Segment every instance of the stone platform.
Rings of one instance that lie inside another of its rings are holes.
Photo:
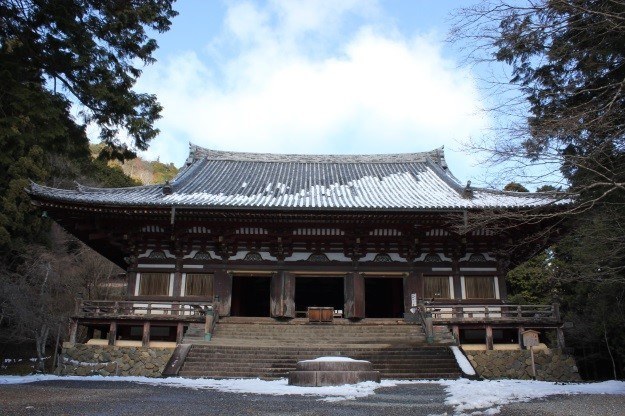
[[[348,384],[354,384],[366,381],[380,382],[380,371],[373,371],[372,365],[369,361],[361,360],[356,360],[346,357],[320,357],[312,360],[299,361],[296,366],[296,370],[289,372],[289,385],[306,386],[316,387],[317,386],[334,386]]]

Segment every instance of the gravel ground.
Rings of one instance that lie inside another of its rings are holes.
[[[178,415],[255,415],[272,416],[293,415],[310,416],[314,415],[359,416],[384,415],[392,416],[446,414],[451,414],[453,409],[444,405],[445,393],[443,387],[437,384],[410,385],[378,389],[376,394],[356,400],[345,400],[337,402],[321,402],[318,397],[293,395],[287,396],[224,393],[211,390],[199,390],[121,382],[103,382],[51,381],[0,387],[0,415],[79,415],[83,416],[108,415],[130,415],[135,416]]]
[[[129,382],[77,381],[62,380],[15,385],[0,386],[0,415],[79,415],[83,416],[118,415],[139,416],[178,415],[255,415],[272,416],[293,415],[362,416],[383,415],[387,416],[454,415],[453,409],[444,404],[445,396],[444,387],[435,383],[399,386],[377,389],[376,394],[363,398],[333,402],[320,401],[318,397],[293,395],[283,396],[226,393],[213,390],[199,390],[162,386],[153,386]],[[594,416],[625,415],[625,396],[599,395],[577,395],[573,396],[556,396],[525,403],[515,403],[504,406],[501,410],[501,416],[571,416],[575,415]]]
[[[502,408],[500,416],[569,416],[573,415],[600,416],[621,416],[625,415],[625,396],[619,395],[556,395],[543,399],[525,403],[512,403]]]

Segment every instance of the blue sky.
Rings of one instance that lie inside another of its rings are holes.
[[[486,101],[470,68],[460,66],[461,58],[453,47],[444,41],[450,25],[450,13],[456,8],[471,1],[329,0],[218,1],[180,0],[175,7],[179,12],[169,32],[155,36],[160,46],[156,54],[157,63],[146,67],[137,88],[155,94],[164,108],[163,117],[157,124],[161,131],[144,156],[181,166],[187,156],[189,142],[214,149],[282,153],[385,153],[426,151],[444,145],[450,168],[461,181],[480,179],[485,172],[475,155],[463,152],[463,142],[482,135],[492,122],[482,110]]]

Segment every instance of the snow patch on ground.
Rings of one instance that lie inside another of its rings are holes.
[[[33,375],[29,376],[0,376],[0,385],[32,383],[32,382],[65,380],[82,381],[137,382],[150,385],[200,389],[210,389],[224,392],[275,395],[302,395],[317,396],[320,400],[329,401],[351,400],[372,395],[379,387],[392,387],[404,384],[419,384],[434,383],[444,386],[448,396],[444,404],[452,406],[455,414],[492,415],[499,413],[501,406],[514,402],[528,401],[552,395],[587,394],[614,394],[625,395],[625,381],[609,381],[597,383],[563,383],[517,380],[490,380],[478,381],[465,379],[430,381],[412,381],[384,380],[380,383],[367,382],[351,385],[320,387],[311,387],[289,386],[286,379],[267,381],[256,379],[201,379],[167,378],[159,379],[143,377],[62,376],[48,375]]]
[[[372,382],[364,382],[351,385],[335,386],[311,387],[289,386],[287,379],[273,380],[269,381],[257,379],[202,379],[170,378],[158,379],[145,377],[89,376],[84,377],[78,376],[31,375],[29,376],[8,376],[0,377],[0,385],[29,383],[41,381],[56,381],[60,380],[85,381],[133,382],[152,385],[174,387],[217,390],[223,392],[258,394],[277,395],[303,395],[318,396],[325,401],[351,400],[373,394],[378,387],[393,387],[403,382],[384,380],[380,383]]]
[[[462,352],[457,346],[451,346],[451,348],[458,364],[464,374],[473,376],[477,374],[474,369],[466,357]]]
[[[501,406],[513,402],[524,402],[553,395],[588,394],[614,394],[625,395],[625,382],[619,381],[610,381],[595,383],[562,383],[539,381],[515,380],[492,380],[474,381],[466,379],[441,380],[437,383],[444,385],[448,396],[446,404],[453,406],[456,413],[473,412],[470,414],[485,414],[490,415],[499,413]]]
[[[313,359],[300,361],[303,362],[368,362],[364,360],[358,360],[347,357],[335,356],[323,356],[325,357],[320,357]]]

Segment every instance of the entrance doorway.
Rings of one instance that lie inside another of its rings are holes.
[[[262,317],[270,316],[270,276],[245,276],[235,275],[233,278],[231,316]]]
[[[399,277],[387,278],[389,277],[379,278],[365,277],[365,316],[368,318],[402,318],[404,313],[403,286],[403,278]]]
[[[336,310],[343,310],[344,306],[344,277],[330,277],[324,276],[322,277],[296,277],[295,292],[295,308],[297,312],[306,311],[308,307],[314,306],[323,307],[332,307]]]

